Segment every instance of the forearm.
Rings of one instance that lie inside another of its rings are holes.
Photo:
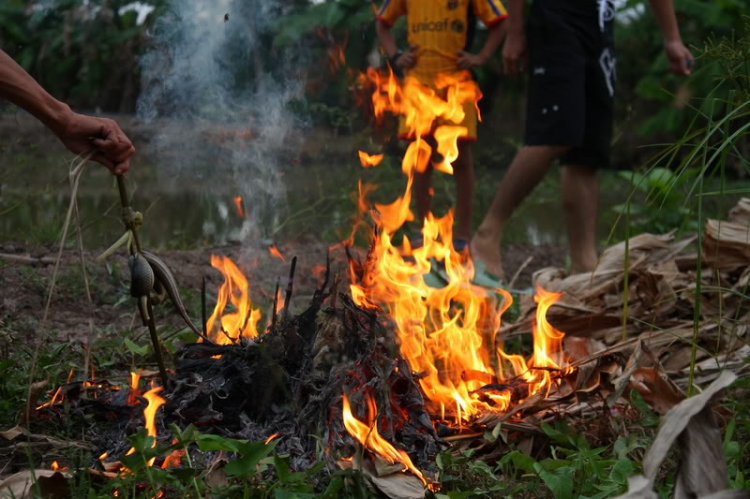
[[[6,53],[0,50],[0,97],[4,98],[24,109],[36,117],[52,130],[59,130],[64,127],[64,123],[71,111],[67,105],[55,99],[48,93]]]
[[[489,34],[485,43],[479,54],[485,61],[489,60],[491,56],[495,53],[499,45],[507,32],[507,28],[504,22],[502,22],[495,25],[489,29]]]
[[[389,27],[382,21],[378,20],[376,23],[376,31],[381,44],[386,52],[389,58],[394,56],[397,53],[398,49],[397,45]]]
[[[524,20],[525,0],[508,0],[507,7],[508,17],[505,22],[507,25],[507,31],[509,35],[513,35],[522,34],[524,30]]]
[[[650,0],[653,12],[659,24],[665,42],[670,42],[681,41],[679,30],[675,14],[673,0]]]

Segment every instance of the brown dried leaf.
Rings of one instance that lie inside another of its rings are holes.
[[[632,374],[630,386],[639,391],[645,401],[653,410],[659,414],[664,415],[683,400],[686,399],[684,393],[671,381],[666,373],[659,367],[640,367]]]
[[[37,470],[27,470],[14,474],[3,481],[0,485],[0,499],[34,499],[36,495],[34,480],[38,483],[42,499],[62,499],[70,496],[67,480],[63,473],[56,471],[39,469]]]
[[[706,221],[704,236],[702,241],[703,253],[705,260],[705,265],[721,270],[731,270],[747,266],[750,259],[750,220],[743,223],[729,222],[710,219]]]
[[[403,473],[397,473],[386,476],[378,477],[370,474],[369,478],[378,489],[384,494],[392,499],[423,499],[425,496],[425,490],[420,480],[414,476]]]

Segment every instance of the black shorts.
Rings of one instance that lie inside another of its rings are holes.
[[[530,84],[527,107],[525,144],[530,145],[562,145],[572,147],[561,159],[563,164],[580,165],[596,168],[607,167],[613,130],[613,101],[615,81],[615,59],[613,37],[614,6],[611,0],[535,0],[530,15],[527,32],[529,55]],[[611,7],[612,11],[598,10],[602,4],[604,9]]]

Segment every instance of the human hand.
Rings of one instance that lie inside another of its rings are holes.
[[[404,69],[407,68],[412,68],[416,63],[417,55],[416,53],[419,47],[415,45],[410,47],[406,51],[397,58],[395,63],[397,67]]]
[[[691,69],[694,59],[694,57],[681,40],[674,40],[676,41],[665,42],[664,47],[667,57],[670,63],[669,71],[679,76],[687,76],[691,74]]]
[[[76,154],[82,154],[94,149],[94,153],[91,159],[105,166],[115,175],[121,175],[127,172],[130,166],[129,159],[135,154],[135,148],[116,122],[110,119],[93,117],[75,113],[71,111],[61,122],[61,126],[51,128],[67,149]]]
[[[503,62],[503,69],[505,74],[518,74],[524,71],[526,63],[526,41],[524,32],[520,31],[515,33],[509,32],[504,43],[502,54]]]
[[[479,54],[472,54],[468,52],[462,50],[457,53],[458,57],[457,64],[459,68],[464,69],[468,69],[474,67],[478,67],[482,66],[487,63],[487,58]]]

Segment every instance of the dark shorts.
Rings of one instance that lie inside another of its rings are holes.
[[[527,107],[525,145],[562,145],[572,147],[561,159],[563,164],[579,165],[595,168],[608,167],[613,128],[613,100],[615,80],[615,59],[611,18],[606,23],[601,19],[596,0],[536,0],[532,8],[527,31],[530,79]]]

